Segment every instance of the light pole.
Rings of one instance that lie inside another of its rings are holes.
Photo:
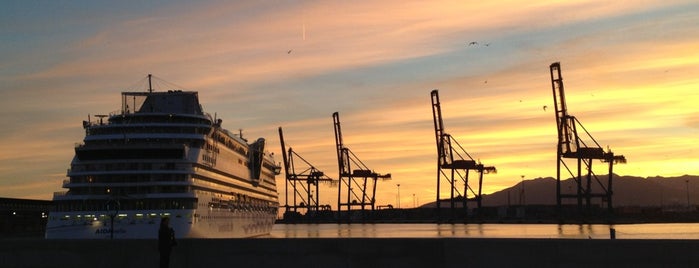
[[[398,195],[398,199],[397,203],[399,209],[400,207],[400,184],[396,184],[397,186]]]
[[[689,180],[684,181],[686,182],[686,190],[687,206],[688,211],[690,207],[689,188]]]
[[[525,204],[525,193],[524,182],[523,182],[525,175],[521,175],[521,182],[520,199],[520,204],[521,206]]]

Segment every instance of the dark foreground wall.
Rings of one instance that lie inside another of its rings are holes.
[[[382,267],[546,267],[699,267],[699,240],[577,240],[555,239],[409,239],[369,239],[363,238],[341,239],[264,239],[181,240],[173,253],[171,267],[236,267],[253,268],[272,267],[276,268],[299,267]],[[88,267],[92,268],[123,267],[158,267],[158,252],[155,240],[74,240],[6,239],[0,241],[0,267]]]

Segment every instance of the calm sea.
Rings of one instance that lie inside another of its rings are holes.
[[[275,238],[444,238],[448,237],[455,238],[535,238],[568,239],[609,239],[612,228],[617,239],[699,239],[699,223],[665,223],[663,224],[623,224],[619,225],[587,224],[582,225],[572,224],[426,224],[276,224],[268,237]]]

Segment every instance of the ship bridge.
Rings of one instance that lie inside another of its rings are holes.
[[[185,114],[204,115],[203,111],[198,99],[198,93],[194,91],[171,90],[164,92],[122,92],[122,114],[145,113]]]

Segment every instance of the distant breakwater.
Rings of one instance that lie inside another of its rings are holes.
[[[303,214],[291,211],[286,212],[277,222],[281,224],[310,223],[509,223],[521,223],[530,224],[535,223],[558,224],[621,224],[644,223],[694,223],[699,222],[699,212],[695,210],[664,210],[660,207],[642,208],[641,207],[617,209],[615,213],[609,213],[604,209],[597,207],[589,213],[580,214],[575,206],[567,206],[559,213],[554,205],[530,205],[528,206],[514,206],[486,207],[479,209],[466,210],[459,208],[455,209],[443,208],[439,210],[432,208],[385,209],[373,210],[334,211],[330,210],[314,211]]]

